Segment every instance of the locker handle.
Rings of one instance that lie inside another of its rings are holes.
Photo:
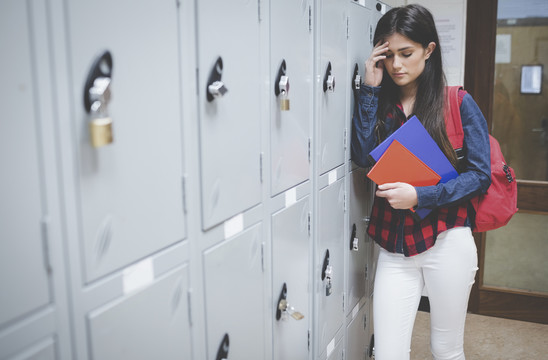
[[[358,251],[358,247],[359,239],[357,236],[357,229],[356,224],[353,224],[352,231],[350,239],[350,250],[354,251]]]
[[[86,80],[83,93],[84,107],[87,113],[92,112],[92,105],[99,100],[105,103],[110,99],[110,92],[109,85],[112,74],[113,62],[111,53],[107,50],[96,57],[91,67]],[[102,91],[95,91],[95,89],[100,87]]]
[[[353,90],[359,90],[361,86],[361,77],[359,74],[359,67],[357,63],[356,62],[354,69],[352,85],[353,83]]]
[[[328,269],[330,256],[329,251],[329,249],[327,249],[325,254],[322,268],[322,272],[321,277],[322,281],[325,280],[327,274],[326,273]]]
[[[286,283],[284,283],[280,294],[278,300],[278,305],[276,309],[276,320],[280,320],[282,315],[282,311],[280,308],[280,303],[287,298],[287,287]]]
[[[328,64],[324,77],[323,88],[324,92],[331,91],[329,92],[334,92],[335,88],[335,79],[332,73],[332,67],[331,62],[328,62]]]
[[[208,102],[212,102],[215,98],[219,98],[225,95],[228,90],[225,85],[221,80],[223,68],[223,62],[221,57],[218,57],[210,73],[207,84],[206,95]]]
[[[229,346],[229,336],[226,332],[219,346],[218,351],[216,356],[216,360],[225,360],[228,358]]]
[[[288,316],[281,317],[287,314],[296,320],[300,320],[304,318],[304,315],[293,308],[287,301],[287,286],[284,282],[278,301],[276,312],[276,320],[284,319],[285,320]]]

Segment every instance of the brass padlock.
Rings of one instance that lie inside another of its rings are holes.
[[[90,140],[93,147],[101,147],[113,143],[112,124],[112,119],[109,117],[101,117],[90,120],[92,121],[89,124],[90,136]]]
[[[287,98],[287,93],[284,91],[281,92],[280,105],[280,110],[285,111],[291,110],[290,109],[290,101],[288,97]]]
[[[289,80],[288,76],[284,75],[282,75],[278,84],[279,85],[280,93],[280,108],[282,111],[286,111],[290,110],[290,101],[288,97],[289,87],[290,87]]]

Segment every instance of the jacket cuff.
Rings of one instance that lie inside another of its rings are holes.
[[[432,209],[436,207],[437,201],[437,188],[434,186],[425,186],[423,187],[415,187],[416,192],[418,201],[417,208],[425,208]]]

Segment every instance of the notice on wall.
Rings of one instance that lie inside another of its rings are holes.
[[[495,64],[511,63],[511,34],[496,34],[496,43]]]
[[[466,30],[466,1],[462,0],[423,0],[421,1],[410,1],[407,3],[419,3],[429,9],[432,13],[434,17],[442,51],[443,65],[447,80],[448,85],[462,85],[464,81],[465,46]]]

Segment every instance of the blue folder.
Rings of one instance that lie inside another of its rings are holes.
[[[369,153],[370,158],[375,162],[379,160],[386,150],[394,140],[397,140],[418,158],[439,175],[441,176],[440,182],[444,183],[457,177],[458,173],[450,162],[416,116],[413,116],[379,145]],[[421,220],[432,211],[428,209],[418,209],[414,214]]]
[[[379,145],[368,154],[376,162],[395,139],[397,140],[411,152],[439,175],[441,176],[440,182],[444,183],[458,176],[458,173],[430,135],[416,116],[413,116]]]

